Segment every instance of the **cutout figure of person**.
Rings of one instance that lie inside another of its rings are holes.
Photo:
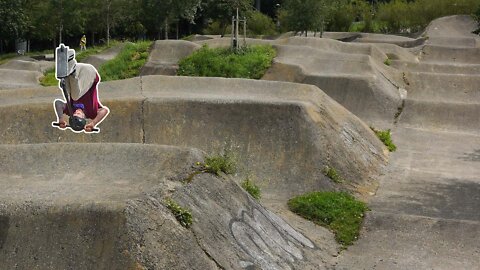
[[[80,47],[81,51],[85,50],[86,52],[86,44],[87,42],[86,37],[87,36],[83,35],[80,41]]]
[[[103,121],[110,111],[107,107],[103,106],[99,100],[98,95],[98,85],[100,81],[100,76],[95,67],[89,64],[81,63],[77,63],[75,56],[75,50],[69,48],[67,52],[68,58],[68,76],[61,80],[64,84],[60,83],[61,87],[65,87],[66,93],[68,93],[68,101],[64,94],[65,100],[57,99],[54,102],[54,107],[57,117],[57,123],[52,126],[58,126],[61,130],[69,127],[76,132],[98,132],[101,130],[94,128]],[[66,114],[72,119],[69,119],[70,126],[67,126],[65,119]],[[67,102],[70,102],[72,115],[70,115]],[[88,123],[87,119],[92,119]]]

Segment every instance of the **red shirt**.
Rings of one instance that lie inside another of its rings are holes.
[[[97,85],[98,87],[99,78],[98,73],[96,77],[96,78],[91,87],[84,95],[77,100],[73,100],[70,96],[70,104],[72,104],[72,110],[75,110],[73,104],[83,104],[84,108],[84,111],[86,118],[93,119],[97,116],[98,109],[103,107],[99,104],[98,96],[98,92]],[[68,107],[65,107],[63,112],[69,116]]]

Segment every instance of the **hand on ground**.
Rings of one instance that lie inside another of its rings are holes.
[[[94,128],[94,124],[91,122],[87,124],[86,124],[84,128],[86,132],[92,132]]]

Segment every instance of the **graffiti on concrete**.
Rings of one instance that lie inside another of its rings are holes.
[[[244,252],[250,256],[249,260],[245,260],[241,261],[241,267],[245,269],[251,268],[255,265],[265,270],[286,269],[293,269],[294,262],[298,260],[303,260],[302,248],[309,248],[314,249],[315,245],[307,238],[293,229],[289,224],[271,212],[261,207],[253,207],[251,211],[243,210],[240,212],[237,218],[232,220],[230,224],[230,228],[233,236]]]

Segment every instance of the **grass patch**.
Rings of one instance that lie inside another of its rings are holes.
[[[241,78],[260,79],[271,65],[273,59],[276,55],[276,52],[271,45],[260,45],[258,46],[248,46],[236,52],[228,48],[217,48],[211,49],[205,46],[195,52],[191,55],[183,59],[179,63],[179,69],[177,74],[181,76],[223,77],[230,78]]]
[[[193,221],[192,215],[190,211],[187,209],[183,208],[170,198],[166,199],[166,207],[170,210],[177,220],[183,227],[188,228],[190,227]]]
[[[384,131],[375,129],[376,128],[371,127],[371,128],[375,133],[377,136],[384,144],[390,152],[392,152],[396,151],[397,147],[396,146],[393,142],[391,138],[391,134],[390,129],[388,129]]]
[[[236,171],[236,158],[232,151],[225,151],[223,155],[212,156],[206,157],[205,162],[203,165],[203,169],[205,172],[212,173],[218,175],[222,172],[226,174],[234,174]]]
[[[250,177],[247,177],[241,184],[242,188],[246,190],[251,196],[257,200],[259,200],[261,197],[261,192],[260,188],[253,183],[250,179]]]
[[[390,66],[391,64],[392,63],[390,58],[387,58],[384,62],[385,65]]]
[[[148,57],[149,52],[148,51],[152,43],[151,41],[143,41],[136,43],[126,43],[122,51],[113,59],[107,62],[101,66],[99,72],[103,81],[119,80],[124,79],[135,77],[139,75],[141,69],[145,63]]]
[[[328,166],[325,166],[323,171],[324,175],[331,179],[332,181],[336,183],[340,183],[344,182],[344,180],[338,173],[335,168],[331,167],[327,165]]]
[[[44,86],[51,86],[58,85],[58,80],[56,79],[55,72],[55,68],[51,68],[47,70],[46,70],[44,74],[44,76],[39,79],[41,85]]]
[[[314,192],[293,198],[288,201],[288,205],[290,210],[303,217],[314,222],[319,225],[327,227],[335,233],[335,239],[345,247],[352,244],[358,237],[364,214],[368,209],[365,203],[359,201],[347,193],[343,192]]]

